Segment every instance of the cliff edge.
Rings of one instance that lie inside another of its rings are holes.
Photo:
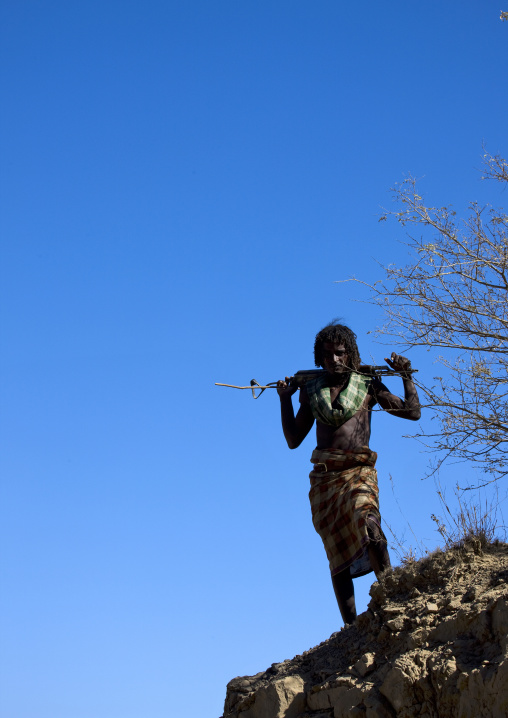
[[[479,541],[470,541],[464,546],[433,554],[390,571],[371,587],[369,609],[360,615],[354,624],[344,628],[316,647],[254,676],[238,677],[228,683],[223,718],[507,718],[508,711],[508,544],[495,542],[482,549]]]

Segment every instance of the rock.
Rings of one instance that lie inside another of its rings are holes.
[[[423,628],[419,628],[413,632],[408,636],[408,646],[409,650],[419,647],[424,645],[427,640],[429,633],[427,629]]]
[[[491,677],[484,681],[481,671],[476,669],[469,674],[461,674],[458,684],[460,691],[460,696],[458,708],[458,715],[462,718],[478,718],[478,716],[489,716],[489,718],[505,718],[508,714],[508,661],[503,661]]]
[[[461,607],[461,601],[458,599],[452,599],[447,605],[447,611],[458,611]]]
[[[374,653],[365,653],[354,665],[355,670],[363,677],[374,670],[376,665]]]
[[[332,704],[334,711],[334,718],[349,718],[353,713],[354,709],[358,707],[363,701],[363,693],[361,689],[357,687],[345,688],[335,695],[334,695]]]
[[[372,586],[370,607],[353,625],[336,632],[327,640],[291,660],[273,664],[268,670],[252,676],[233,679],[228,685],[223,718],[413,718],[506,718],[508,714],[508,585],[498,577],[508,577],[508,545],[499,543],[486,547],[482,554],[455,549],[434,554],[410,566],[396,568]]]
[[[394,606],[387,605],[382,609],[382,613],[383,615],[386,619],[393,618],[399,616],[401,612],[401,608],[398,606]]]
[[[430,614],[437,613],[439,610],[437,603],[434,603],[430,602],[426,604],[426,613]]]
[[[395,711],[399,711],[404,708],[408,708],[414,703],[414,698],[413,683],[409,675],[407,675],[401,667],[393,667],[380,688],[380,692],[385,696]]]
[[[365,699],[364,703],[366,710],[365,718],[392,718],[392,714],[383,703],[379,698],[372,694],[371,694]]]
[[[496,604],[492,613],[492,627],[495,633],[496,633],[503,638],[507,636],[508,632],[508,602],[502,597]]]
[[[382,606],[386,600],[386,592],[382,584],[376,582],[372,585],[369,593],[376,605]]]
[[[397,617],[397,618],[386,621],[386,625],[389,630],[393,632],[397,632],[403,630],[404,626],[404,620],[401,616]]]
[[[303,679],[298,676],[290,676],[272,682],[255,692],[254,699],[249,707],[241,712],[242,718],[296,718],[304,711],[305,705],[304,684]]]

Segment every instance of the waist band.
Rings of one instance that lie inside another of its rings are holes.
[[[375,466],[377,458],[377,453],[373,451],[368,447],[358,447],[357,449],[351,450],[329,449],[321,450],[316,448],[312,453],[310,461],[314,464],[314,471],[321,473],[332,471],[343,471],[356,466]]]

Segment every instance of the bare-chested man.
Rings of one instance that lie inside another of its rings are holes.
[[[314,526],[322,538],[329,561],[334,590],[344,623],[349,624],[356,618],[353,578],[374,571],[377,577],[390,565],[386,539],[381,529],[376,471],[374,467],[377,454],[369,449],[372,410],[376,404],[394,416],[417,421],[421,414],[418,395],[409,370],[411,365],[409,360],[394,353],[386,360],[392,369],[401,373],[404,389],[404,399],[395,396],[377,379],[359,374],[360,358],[355,335],[348,327],[333,322],[317,334],[314,347],[315,365],[325,369],[325,373],[317,379],[309,381],[300,391],[300,407],[295,417],[291,396],[297,391],[289,376],[276,384],[281,403],[282,428],[289,448],[298,448],[316,421],[317,445],[311,457],[314,467],[310,474],[311,488],[309,495]]]

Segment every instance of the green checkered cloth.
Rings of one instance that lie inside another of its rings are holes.
[[[307,382],[306,387],[313,415],[318,422],[335,427],[339,427],[352,418],[361,406],[368,392],[372,379],[352,371],[347,386],[342,390],[332,406],[330,391],[330,386],[326,386],[327,380],[326,374]]]

